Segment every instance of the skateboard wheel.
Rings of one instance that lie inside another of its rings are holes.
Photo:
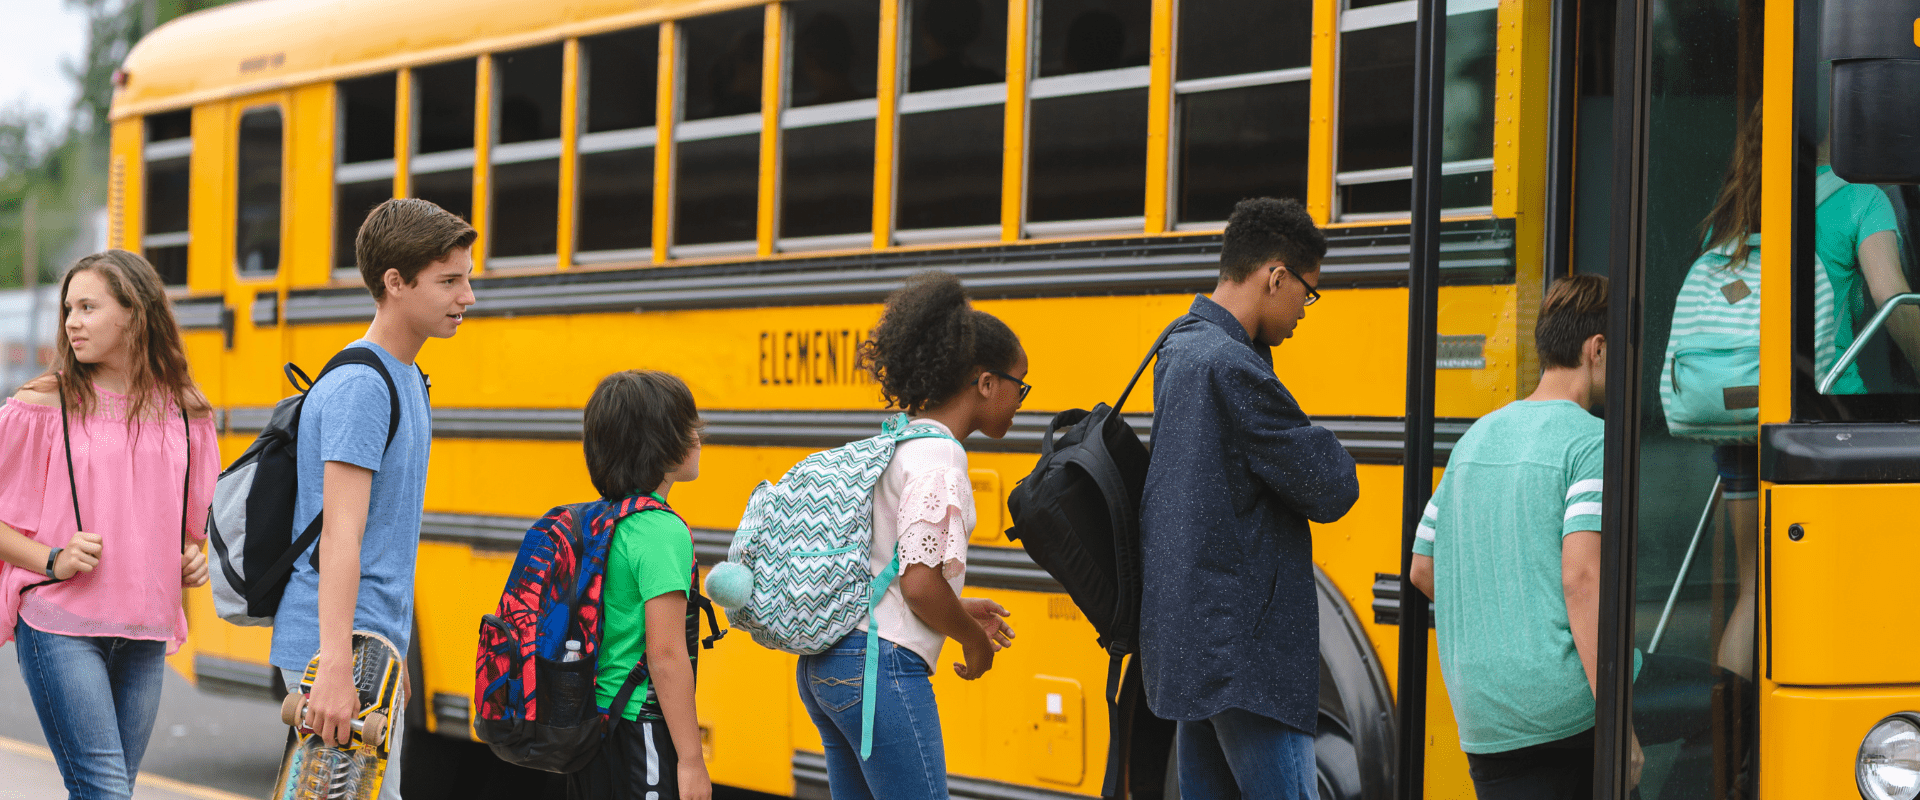
[[[287,695],[281,706],[281,718],[284,724],[293,727],[300,727],[305,696],[297,691]]]
[[[387,715],[376,712],[366,716],[362,734],[363,741],[373,746],[378,747],[383,743],[388,721]]]

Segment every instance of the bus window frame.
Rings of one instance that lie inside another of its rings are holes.
[[[650,208],[646,218],[634,220],[648,231],[648,247],[588,250],[582,248],[580,233],[583,220],[581,166],[588,156],[646,150],[650,182],[647,193],[650,204],[657,204],[662,177],[658,172],[662,142],[658,107],[673,77],[662,69],[661,30],[668,23],[658,22],[584,35],[571,40],[577,54],[573,60],[575,118],[572,127],[563,126],[562,138],[573,142],[571,168],[576,176],[570,186],[562,186],[562,201],[571,206],[571,213],[565,216],[561,233],[569,257],[558,266],[563,270],[573,267],[631,263],[651,264],[659,247],[653,236],[657,228],[654,208]],[[592,75],[595,39],[616,34],[637,34],[649,31],[655,41],[654,64],[655,118],[652,126],[591,131]]]
[[[230,163],[235,167],[228,182],[226,195],[231,204],[226,213],[228,239],[224,256],[230,260],[230,271],[238,285],[263,285],[277,283],[286,270],[288,230],[291,223],[289,210],[292,187],[288,174],[292,148],[290,98],[283,92],[275,92],[268,95],[237,99],[230,104],[232,110],[227,126],[231,144]],[[277,240],[279,257],[271,269],[250,273],[241,269],[239,249],[241,199],[240,190],[241,127],[247,115],[269,108],[279,115],[280,125],[279,199]]]
[[[189,136],[157,140],[151,138],[151,118],[162,114],[185,113],[191,126],[192,107],[181,110],[148,114],[141,121],[142,142],[141,146],[140,249],[144,257],[152,260],[149,251],[158,248],[182,247],[191,252],[193,137],[189,128]],[[154,232],[150,228],[153,218],[151,196],[153,165],[170,161],[182,161],[186,172],[187,194],[186,226],[183,230]],[[180,282],[163,284],[170,291],[184,291],[190,282],[184,273]]]
[[[555,221],[555,247],[553,252],[502,256],[494,253],[498,224],[496,199],[500,188],[495,178],[499,167],[553,161],[555,166],[553,202],[557,219],[563,216],[562,204],[573,202],[561,186],[569,138],[580,139],[579,124],[570,128],[564,123],[568,80],[567,53],[569,38],[508,49],[491,51],[486,54],[492,65],[485,77],[489,84],[484,109],[476,102],[476,117],[484,113],[484,120],[477,122],[487,130],[485,180],[486,231],[488,240],[486,265],[489,269],[504,270],[535,268],[564,269],[560,255],[569,245],[559,228],[562,218]],[[559,48],[561,65],[553,95],[560,106],[561,122],[557,137],[506,143],[501,142],[501,110],[506,82],[504,57],[550,48]],[[474,205],[477,209],[483,203],[476,191]]]
[[[341,79],[332,82],[335,113],[332,175],[332,194],[330,212],[334,218],[328,258],[328,274],[333,281],[359,282],[361,277],[357,267],[339,266],[342,254],[332,250],[331,245],[338,244],[339,226],[347,222],[339,217],[340,192],[343,185],[372,184],[384,179],[389,186],[389,196],[402,197],[399,187],[400,173],[405,164],[397,148],[388,159],[356,162],[346,162],[347,105],[341,101],[340,85],[356,79]],[[411,80],[411,70],[398,69],[361,78],[391,75],[395,85],[395,115],[394,130],[389,131],[389,137],[398,143],[397,131],[409,123],[400,114],[400,105],[407,103],[411,93],[402,92],[403,83]]]
[[[1410,218],[1412,211],[1349,213],[1341,208],[1341,189],[1350,186],[1406,180],[1411,181],[1414,176],[1414,166],[1351,170],[1341,170],[1339,145],[1344,116],[1338,110],[1339,91],[1336,87],[1332,157],[1332,219],[1340,223],[1397,221]],[[1354,8],[1342,1],[1336,26],[1337,35],[1341,42],[1331,76],[1337,88],[1344,65],[1345,38],[1348,33],[1414,23],[1419,0],[1398,0],[1391,2]],[[1496,169],[1496,157],[1441,163],[1441,176],[1485,174],[1490,181]],[[1455,0],[1448,4],[1447,17],[1452,18],[1499,8],[1497,0]],[[1443,208],[1442,213],[1449,216],[1494,214],[1494,208],[1490,206]]]
[[[778,103],[772,111],[776,116],[777,154],[773,164],[763,166],[777,171],[773,213],[775,218],[773,248],[775,252],[802,252],[867,249],[875,240],[872,206],[880,200],[876,193],[869,193],[868,228],[859,232],[798,237],[785,235],[784,215],[779,212],[786,202],[788,155],[788,131],[865,121],[874,122],[875,139],[868,155],[876,176],[879,172],[880,136],[891,136],[892,126],[881,126],[882,104],[880,95],[890,87],[880,73],[886,70],[884,39],[895,32],[886,26],[888,1],[905,6],[905,0],[873,0],[877,21],[875,28],[876,84],[874,97],[796,107],[792,104],[797,32],[795,3],[788,1],[775,4],[782,16],[778,34],[782,37],[778,67]],[[897,109],[897,98],[888,106]]]
[[[1005,74],[1000,82],[912,92],[910,76],[913,68],[913,0],[898,0],[897,27],[882,33],[894,38],[896,50],[894,112],[888,128],[893,140],[889,150],[891,161],[886,173],[893,179],[893,188],[888,194],[888,216],[893,222],[887,236],[894,246],[950,244],[988,244],[1003,241],[1007,202],[1019,202],[1024,210],[1024,197],[1007,197],[1005,149],[1000,167],[1003,176],[999,193],[1002,206],[994,215],[1002,221],[975,225],[935,228],[904,228],[899,225],[900,192],[898,186],[902,165],[900,134],[905,118],[912,114],[1000,106],[1002,132],[1013,124],[1014,110],[1009,100],[1015,81]],[[1016,36],[1015,14],[1032,13],[1029,3],[1007,0],[1007,36],[1003,55],[1013,64],[1018,47],[1022,64],[1030,42]],[[1023,145],[1018,155],[1024,160],[1024,136],[1020,137]],[[1019,26],[1030,31],[1031,26]],[[1020,174],[1026,173],[1022,164]]]

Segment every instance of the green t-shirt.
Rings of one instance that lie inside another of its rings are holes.
[[[601,708],[609,707],[635,665],[645,652],[646,634],[645,602],[671,592],[690,593],[694,558],[690,529],[675,515],[665,511],[645,511],[627,516],[617,524],[610,548],[603,592],[604,625],[602,646],[597,671],[597,698]],[[622,715],[628,720],[661,719],[650,679],[642,683]],[[653,498],[664,503],[666,499],[654,493]]]
[[[1890,202],[1882,189],[1872,185],[1850,184],[1838,190],[1816,210],[1815,247],[1834,288],[1835,320],[1835,354],[1843,352],[1853,343],[1857,331],[1868,317],[1863,276],[1859,265],[1858,248],[1869,236],[1897,228],[1896,216]],[[1832,394],[1861,394],[1867,391],[1857,366],[1851,366],[1834,384]],[[1821,165],[1818,174],[1830,172],[1831,166]]]
[[[1604,423],[1571,401],[1516,401],[1476,421],[1453,448],[1442,480],[1418,527],[1413,552],[1432,557],[1439,659],[1465,752],[1479,754],[1505,752],[1572,736],[1594,725],[1594,700],[1570,631],[1562,580],[1562,538],[1569,533],[1600,530]]]

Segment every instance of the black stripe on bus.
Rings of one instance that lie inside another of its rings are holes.
[[[975,298],[1018,298],[1206,292],[1216,284],[1221,236],[1207,235],[999,246],[677,266],[476,278],[473,285],[481,301],[469,314],[478,316],[878,303],[914,271],[939,268],[960,275]],[[1329,250],[1321,269],[1321,288],[1404,286],[1408,269],[1408,225],[1399,224],[1328,230]],[[1443,280],[1450,284],[1503,284],[1515,280],[1514,229],[1512,219],[1450,221],[1441,227]],[[372,318],[373,303],[363,288],[302,289],[290,292],[282,317],[288,323],[354,322]],[[223,298],[217,296],[177,300],[174,311],[184,329],[219,328]]]
[[[702,442],[712,445],[826,449],[875,434],[888,413],[868,411],[770,411],[710,410],[701,412],[706,424]],[[523,409],[433,408],[434,438],[581,441],[583,412],[578,409]],[[1314,423],[1333,431],[1357,462],[1398,465],[1404,458],[1404,421],[1396,417],[1316,417]],[[1018,413],[1006,436],[998,440],[976,435],[966,440],[968,449],[981,452],[1039,453],[1053,414],[1038,412]],[[223,413],[225,431],[231,434],[256,434],[271,417],[271,407],[234,408]],[[1473,421],[1465,418],[1445,418],[1435,421],[1435,462],[1443,465],[1452,446]],[[1144,439],[1150,441],[1152,414],[1127,414],[1123,416]]]
[[[480,550],[500,552],[516,552],[535,519],[512,516],[429,512],[422,515],[421,541],[465,545]],[[981,587],[1036,592],[1062,592],[1060,585],[1026,555],[1025,551],[1008,542],[1006,546],[970,545],[967,560],[968,585]],[[692,534],[699,563],[710,566],[725,561],[734,532],[726,529],[694,528]]]

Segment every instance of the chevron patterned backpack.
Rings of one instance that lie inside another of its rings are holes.
[[[753,491],[729,549],[728,560],[708,573],[708,595],[728,610],[729,626],[749,632],[756,642],[771,649],[803,655],[824,652],[855,629],[861,619],[871,619],[874,608],[900,570],[898,552],[878,577],[868,574],[873,529],[873,489],[890,462],[897,443],[915,438],[953,438],[934,426],[911,426],[903,413],[887,421],[878,435],[812,454],[790,469],[777,484],[762,481]],[[877,671],[878,625],[869,623],[863,693],[862,759],[870,753],[874,683]]]

